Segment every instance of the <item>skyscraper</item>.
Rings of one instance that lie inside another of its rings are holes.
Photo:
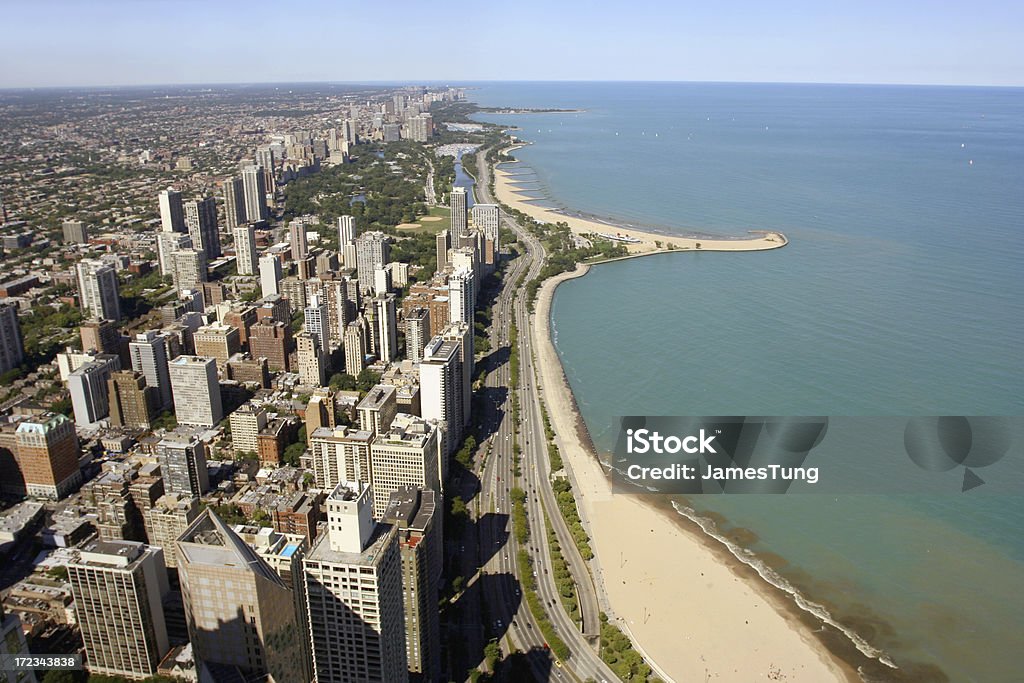
[[[6,302],[0,302],[0,374],[5,373],[21,365],[24,358],[24,350],[23,339],[17,314],[17,307]]]
[[[441,437],[436,423],[427,421],[422,418],[398,412],[385,432],[377,434],[371,446],[371,464],[374,514],[376,518],[382,517],[387,507],[391,494],[406,485],[441,492],[442,465],[446,459],[445,454],[440,453]]]
[[[307,618],[312,638],[312,651],[315,676],[318,683],[400,683],[408,680],[402,588],[401,559],[395,526],[374,523],[371,510],[371,492],[368,484],[349,485],[342,483],[335,488],[327,499],[328,532],[320,536],[304,560]]]
[[[283,275],[280,261],[274,254],[269,254],[259,258],[259,272],[262,296],[267,297],[281,293],[279,284]]]
[[[198,662],[236,667],[253,676],[271,675],[273,680],[301,683],[307,680],[305,673],[305,633],[297,614],[295,595],[278,573],[211,510],[207,508],[177,541],[178,565],[190,641]]]
[[[376,316],[376,324],[378,328],[378,336],[380,340],[379,353],[379,359],[392,363],[398,356],[396,299],[394,294],[377,295],[373,300]]]
[[[138,371],[118,371],[112,373],[107,381],[107,390],[111,425],[133,429],[150,429],[155,412],[155,405],[157,401],[157,389],[147,386],[144,374]]]
[[[358,430],[343,426],[316,428],[309,436],[309,441],[313,464],[314,482],[317,488],[331,490],[341,482],[352,481],[371,482],[370,449],[374,436],[372,431]]]
[[[115,357],[111,359],[99,359],[86,363],[69,374],[67,384],[77,425],[81,427],[90,427],[109,415],[109,406],[107,382],[112,372],[120,368],[119,360]]]
[[[462,382],[461,392],[463,407],[463,426],[469,426],[471,418],[472,394],[472,382],[475,369],[475,361],[473,347],[473,328],[471,324],[461,323],[451,323],[442,333],[442,338],[447,341],[455,342],[459,347],[460,370]]]
[[[220,239],[217,222],[216,200],[212,197],[190,200],[184,204],[185,223],[194,248],[203,250],[209,262],[222,255]]]
[[[79,443],[73,423],[62,414],[46,413],[20,422],[15,433],[15,459],[21,480],[13,488],[23,489],[27,495],[57,499],[62,498],[74,490],[83,481],[79,466]]]
[[[160,661],[169,649],[162,599],[169,589],[162,549],[130,541],[94,541],[79,551],[74,551],[72,560],[66,565],[75,607],[76,620],[80,628],[86,656],[86,666],[92,674],[140,679],[154,675]]]
[[[436,237],[436,250],[437,272],[442,272],[445,268],[448,262],[448,253],[452,245],[451,238],[451,234],[449,230],[445,229],[438,233]]]
[[[169,568],[177,567],[177,554],[176,541],[196,519],[200,515],[199,499],[184,493],[170,493],[160,497],[153,506],[144,512],[144,524],[149,544],[163,549],[164,564]]]
[[[181,493],[188,496],[200,497],[209,490],[209,479],[206,461],[206,445],[193,434],[181,429],[175,429],[158,442],[156,452],[164,482],[165,492],[170,493]]]
[[[409,671],[421,675],[423,681],[437,681],[441,672],[438,596],[438,583],[442,568],[442,543],[440,523],[440,497],[434,491],[405,486],[392,493],[381,522],[396,526],[403,571],[403,591],[405,615],[407,663]]]
[[[179,424],[210,427],[216,425],[223,417],[220,388],[218,383],[216,363],[215,359],[182,355],[169,362],[169,373],[173,396],[175,413]]]
[[[424,349],[424,357],[420,364],[420,386],[421,410],[423,419],[445,421],[447,429],[446,443],[449,454],[461,444],[463,420],[461,347],[458,342],[445,339],[439,336],[431,340]]]
[[[325,356],[330,353],[329,313],[326,306],[321,300],[320,295],[313,295],[310,299],[309,304],[304,310],[306,331],[315,337],[322,354]]]
[[[167,344],[167,339],[163,334],[153,331],[147,331],[136,336],[135,340],[129,343],[129,349],[132,361],[132,367],[134,371],[142,372],[145,377],[147,386],[154,388],[156,393],[154,408],[159,412],[172,406],[172,393],[169,370],[169,354]]]
[[[470,268],[460,268],[453,273],[449,279],[449,319],[452,323],[463,322],[473,326],[475,311],[475,280],[473,272]]]
[[[115,355],[121,352],[121,336],[114,322],[109,320],[86,320],[79,327],[83,351]]]
[[[223,184],[223,192],[225,207],[225,223],[226,229],[231,230],[246,222],[246,208],[243,182],[241,178],[234,177],[225,180]]]
[[[346,328],[344,338],[345,360],[345,369],[346,373],[356,376],[365,368],[366,344],[365,335],[362,325],[358,322],[352,322]]]
[[[162,275],[173,275],[174,266],[172,256],[173,252],[192,248],[192,242],[191,237],[187,234],[177,233],[157,232],[157,251],[159,267]]]
[[[383,268],[390,260],[390,245],[388,236],[378,230],[360,234],[355,240],[356,248],[356,262],[357,274],[361,291],[371,291],[373,284],[373,274],[375,270]],[[346,267],[350,265],[346,261]]]
[[[233,235],[235,248],[237,272],[241,275],[251,275],[256,273],[257,256],[254,226],[250,223],[233,228]]]
[[[324,359],[320,344],[316,336],[307,331],[296,334],[297,359],[300,382],[303,386],[312,387],[323,386],[326,382]]]
[[[169,188],[160,192],[159,197],[159,205],[161,220],[161,230],[168,233],[175,232],[181,233],[186,231],[186,227],[181,192]]]
[[[289,235],[292,255],[292,259],[296,261],[303,259],[308,255],[307,230],[306,223],[298,220],[294,220],[289,223]]]
[[[422,307],[412,309],[405,317],[406,347],[406,357],[413,362],[418,362],[422,360],[425,346],[430,337],[430,322],[429,309]]]
[[[65,220],[62,225],[63,231],[63,239],[65,243],[74,244],[88,244],[88,237],[86,225],[84,221],[76,220]]]
[[[265,220],[270,216],[266,202],[266,186],[263,168],[257,165],[252,165],[243,169],[242,176],[246,214],[246,220],[252,222]]]
[[[343,250],[346,245],[353,244],[356,236],[355,220],[353,216],[346,215],[338,218],[339,251]]]
[[[467,215],[467,197],[465,187],[453,187],[450,196],[451,228],[451,234],[453,238],[458,237],[466,233],[468,220]]]
[[[263,357],[267,359],[269,370],[274,371],[288,371],[290,367],[289,356],[292,344],[292,338],[290,326],[286,323],[269,318],[263,318],[250,328],[249,344],[250,354],[255,358]]]
[[[76,265],[78,280],[79,292],[81,299],[81,306],[86,315],[98,319],[120,320],[121,314],[117,275],[113,265],[99,260],[84,259]]]
[[[176,291],[180,293],[185,290],[202,290],[202,283],[209,281],[207,256],[204,251],[192,248],[188,248],[171,252],[172,269],[171,273]]]

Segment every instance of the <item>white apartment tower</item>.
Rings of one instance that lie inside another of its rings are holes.
[[[186,231],[183,203],[181,192],[169,188],[160,192],[159,197],[159,206],[161,221],[161,230],[167,233],[176,232],[181,233]]]
[[[113,265],[99,260],[89,259],[84,259],[76,265],[81,306],[87,316],[101,320],[105,319],[117,321],[121,319],[120,299],[118,289],[118,283],[116,271]]]
[[[396,529],[391,525],[374,523],[371,510],[371,491],[368,483],[340,483],[327,498],[328,532],[320,536],[304,560],[307,617],[311,635],[315,680],[319,683],[400,683],[408,681],[402,584],[402,569]]]
[[[155,407],[158,411],[168,408],[172,405],[172,394],[169,371],[169,356],[166,338],[160,333],[153,331],[147,331],[136,336],[135,340],[129,343],[129,348],[133,370],[144,373],[147,386],[156,388],[157,403]]]
[[[169,362],[169,373],[176,417],[179,424],[196,426],[211,427],[219,423],[223,416],[220,390],[215,359],[182,355]]]
[[[451,226],[451,234],[454,239],[466,233],[468,220],[467,215],[467,195],[464,187],[453,187],[450,196]]]
[[[194,248],[204,251],[209,262],[222,255],[217,222],[216,200],[212,197],[190,200],[184,204],[185,223]]]
[[[371,467],[373,482],[373,498],[374,516],[379,519],[385,513],[392,493],[405,486],[429,489],[441,494],[442,466],[447,459],[440,451],[441,439],[437,424],[405,413],[397,413],[386,432],[377,434],[371,446]]]
[[[266,186],[265,175],[262,167],[257,165],[251,165],[243,168],[242,177],[246,215],[246,220],[254,222],[266,220],[269,216],[266,200]]]
[[[251,275],[256,273],[257,257],[256,244],[254,227],[251,223],[234,227],[233,233],[237,272],[241,275]]]
[[[371,231],[360,235],[355,239],[357,276],[360,283],[361,291],[371,291],[373,284],[373,275],[375,270],[382,269],[390,260],[390,245],[388,236],[378,231]],[[346,260],[346,267],[350,267]]]

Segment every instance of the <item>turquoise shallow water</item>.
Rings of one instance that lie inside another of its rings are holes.
[[[758,254],[670,254],[605,265],[559,288],[552,311],[556,344],[597,447],[612,448],[617,416],[633,414],[694,415],[1021,415],[1024,409],[1024,368],[1019,351],[1024,332],[1024,268],[1020,263],[1024,212],[1024,89],[708,84],[487,84],[471,94],[481,104],[585,109],[582,113],[486,117],[520,127],[519,136],[536,143],[515,153],[557,205],[671,232],[739,235],[749,229],[782,229],[792,242],[781,251]],[[692,502],[754,532],[750,547],[773,556],[783,575],[902,665],[932,663],[956,681],[1019,681],[1016,646],[1024,619],[1024,503],[1021,496],[956,496],[702,497]]]

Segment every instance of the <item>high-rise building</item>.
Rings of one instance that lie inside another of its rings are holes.
[[[178,566],[189,636],[197,663],[237,667],[250,676],[271,676],[274,681],[305,682],[305,633],[298,616],[295,596],[289,586],[269,564],[209,509],[205,509],[178,540]]]
[[[472,384],[475,367],[473,331],[472,324],[460,323],[451,323],[442,333],[442,338],[447,341],[452,341],[458,345],[460,352],[459,356],[462,384],[463,422],[464,426],[469,426],[471,419],[472,393]]]
[[[177,422],[184,425],[211,427],[219,423],[223,416],[220,387],[218,382],[216,362],[213,358],[182,355],[169,362],[169,373]]]
[[[436,237],[436,249],[437,271],[440,272],[444,270],[448,262],[448,253],[452,246],[451,237],[451,232],[446,229],[439,232]]]
[[[409,119],[408,126],[410,137],[413,141],[422,142],[428,142],[433,133],[433,123],[431,114],[420,114]]]
[[[173,275],[174,267],[172,254],[177,251],[192,249],[192,242],[191,237],[187,234],[177,233],[157,232],[157,249],[158,259],[161,275]]]
[[[392,280],[390,266],[395,264],[389,264],[383,268],[374,271],[373,276],[374,277],[372,294],[376,295],[387,294],[391,292],[392,288]]]
[[[208,261],[218,258],[222,253],[217,222],[216,200],[212,197],[190,200],[184,204],[185,223],[194,248],[204,251]]]
[[[406,357],[413,362],[418,362],[422,360],[425,346],[430,337],[430,322],[429,309],[422,307],[411,309],[409,314],[405,316],[406,350]]]
[[[209,490],[209,478],[206,460],[207,446],[196,435],[178,427],[158,442],[156,449],[157,459],[160,465],[166,493],[181,493],[191,496],[200,497]]]
[[[62,414],[45,413],[39,416],[20,422],[15,432],[14,457],[18,473],[16,482],[0,482],[28,495],[56,499],[65,497],[81,484],[82,476],[79,467],[79,441],[72,421]]]
[[[80,335],[83,351],[115,355],[120,353],[121,347],[121,338],[115,323],[109,320],[86,320],[80,326]]]
[[[249,347],[250,353],[253,358],[266,358],[268,362],[268,368],[272,371],[290,371],[289,356],[292,344],[291,326],[272,318],[263,318],[250,328]]]
[[[246,220],[254,222],[267,220],[269,213],[266,201],[266,187],[265,176],[262,166],[252,165],[243,169],[242,176],[246,214]]]
[[[453,187],[450,196],[451,228],[451,234],[454,238],[462,235],[466,233],[468,220],[467,213],[467,195],[464,187]]]
[[[160,192],[159,197],[159,205],[161,220],[161,230],[166,233],[177,232],[179,233],[186,232],[186,228],[182,198],[181,192],[169,188]]]
[[[346,245],[353,244],[356,237],[355,217],[348,215],[338,217],[339,250],[343,250]]]
[[[32,657],[24,634],[22,621],[17,615],[5,613],[2,604],[0,604],[0,683],[38,683],[33,669],[15,665],[17,658]]]
[[[97,319],[120,320],[121,313],[117,274],[113,265],[99,260],[89,259],[84,259],[76,265],[81,306],[86,315]]]
[[[352,481],[371,482],[370,449],[374,434],[370,431],[358,430],[343,426],[318,428],[308,435],[313,464],[314,482],[317,488],[331,490],[341,482]]]
[[[473,326],[475,313],[475,280],[473,272],[470,268],[463,267],[455,271],[449,279],[449,320],[453,323],[463,322]]]
[[[230,415],[230,423],[232,444],[234,453],[258,453],[258,435],[267,425],[268,420],[267,411],[262,407],[247,402],[241,406]]]
[[[366,344],[364,328],[359,322],[354,322],[346,326],[344,338],[345,362],[345,369],[346,373],[356,376],[365,368]]]
[[[294,220],[289,223],[289,235],[292,255],[292,259],[296,261],[303,259],[308,255],[307,226],[305,222],[298,220]]]
[[[318,295],[313,295],[309,301],[309,305],[304,309],[305,323],[305,329],[309,334],[314,335],[322,353],[326,357],[330,352],[330,342],[329,315],[327,307]]]
[[[382,521],[396,527],[403,571],[403,591],[405,614],[407,663],[409,671],[420,676],[423,681],[438,681],[441,672],[439,612],[438,607],[438,584],[442,568],[442,543],[440,523],[441,497],[432,490],[405,486],[392,493]]]
[[[135,340],[129,343],[129,350],[132,362],[132,369],[142,373],[145,377],[147,386],[152,388],[156,391],[154,410],[161,411],[172,406],[172,393],[169,369],[170,354],[168,350],[167,339],[163,334],[153,331],[147,331],[136,336]]]
[[[296,335],[297,359],[300,382],[303,386],[312,387],[323,386],[326,382],[326,374],[325,361],[320,343],[316,335],[304,330]]]
[[[81,632],[86,658],[86,666],[92,674],[141,679],[154,675],[161,660],[169,649],[163,606],[163,597],[169,590],[162,549],[130,541],[96,541],[73,553],[73,558],[66,566],[75,608],[76,620]]]
[[[398,412],[397,405],[397,390],[394,386],[379,384],[374,386],[358,404],[356,409],[359,417],[359,429],[378,435],[387,431]]]
[[[397,315],[396,298],[394,294],[377,295],[373,300],[373,304],[376,314],[376,324],[378,329],[379,347],[379,359],[384,361],[391,362],[398,358],[397,326]]]
[[[163,549],[163,560],[168,568],[177,567],[177,554],[176,541],[196,519],[200,515],[199,499],[187,493],[178,492],[165,494],[158,499],[153,507],[144,512],[144,524],[149,544]]]
[[[461,349],[459,343],[439,336],[432,339],[425,348],[424,357],[419,366],[420,374],[421,415],[426,419],[444,421],[447,429],[446,443],[449,453],[455,450],[461,442],[463,418]]]
[[[472,208],[472,217],[474,227],[479,231],[483,232],[486,238],[493,240],[497,245],[500,225],[500,207],[496,204],[475,204]]]
[[[376,518],[381,518],[386,510],[391,494],[406,485],[433,490],[441,493],[442,468],[447,459],[440,451],[442,441],[437,424],[405,413],[398,413],[393,419],[385,432],[377,434],[371,446],[371,462],[374,514]]]
[[[172,270],[171,272],[175,289],[178,293],[188,290],[202,290],[202,283],[208,282],[208,264],[205,252],[194,248],[181,249],[171,253]]]
[[[257,261],[256,242],[253,224],[248,223],[234,228],[232,232],[234,240],[234,246],[236,257],[236,269],[239,275],[251,275],[256,273]]]
[[[280,261],[276,255],[268,254],[259,258],[259,272],[262,296],[266,297],[274,295],[281,294],[280,287],[280,283],[282,279],[282,269]]]
[[[228,360],[241,349],[240,330],[233,326],[220,323],[214,323],[198,328],[193,334],[193,344],[195,355],[207,358],[213,358],[217,363],[217,367],[223,371]]]
[[[348,485],[341,482],[327,498],[328,532],[320,536],[304,560],[307,618],[311,635],[315,680],[319,683],[401,683],[408,680],[402,588],[401,557],[397,541],[397,530],[391,525],[374,523],[371,510],[371,492],[368,484]]]
[[[17,307],[6,302],[0,302],[0,374],[5,373],[21,365],[24,359],[24,348],[23,339],[17,314]]]
[[[157,400],[156,388],[147,386],[144,373],[136,371],[119,371],[111,373],[107,381],[110,421],[113,426],[147,430],[151,428]]]
[[[77,426],[90,428],[109,415],[109,403],[107,382],[112,372],[120,369],[119,359],[114,357],[110,359],[98,359],[84,364],[69,374],[67,384]]]
[[[245,202],[244,187],[242,179],[237,177],[226,179],[223,184],[223,193],[225,208],[225,226],[227,230],[231,230],[246,222],[246,207]]]
[[[361,291],[371,291],[373,284],[373,274],[375,270],[383,268],[390,260],[390,245],[388,236],[378,231],[371,231],[360,235],[355,239],[357,276],[360,283]]]
[[[63,239],[65,243],[74,244],[88,244],[88,239],[87,228],[84,221],[76,220],[65,220],[63,223]]]

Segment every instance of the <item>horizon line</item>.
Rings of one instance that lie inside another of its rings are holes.
[[[887,83],[859,81],[812,81],[730,80],[612,79],[499,79],[451,80],[445,79],[409,80],[383,79],[379,80],[332,80],[200,82],[134,83],[112,84],[12,86],[0,86],[0,92],[64,90],[107,90],[137,88],[203,88],[330,85],[371,86],[388,86],[447,85],[455,87],[484,84],[535,84],[578,83],[633,84],[696,84],[719,85],[806,85],[829,86],[898,87],[975,88],[1023,89],[1024,85],[961,83],[913,83],[893,82]]]

